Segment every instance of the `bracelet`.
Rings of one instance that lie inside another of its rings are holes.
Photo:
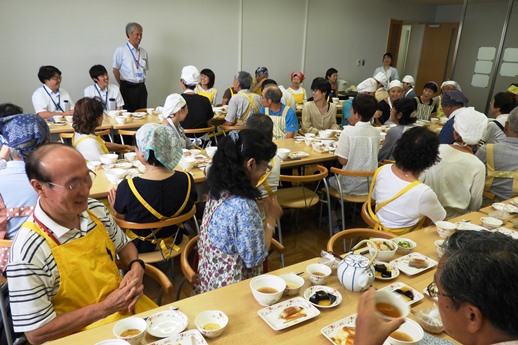
[[[137,259],[132,260],[128,265],[128,271],[131,270],[133,264],[135,263],[139,263],[144,271],[145,269],[145,262],[142,260],[137,258]]]

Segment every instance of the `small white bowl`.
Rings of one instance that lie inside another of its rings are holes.
[[[319,263],[315,264],[311,264],[306,267],[306,271],[308,274],[309,279],[313,285],[322,285],[326,283],[328,279],[332,272],[332,270],[329,266],[322,264],[317,264]]]
[[[443,125],[447,123],[446,122],[448,121],[448,118],[446,117],[442,117],[440,118],[439,119],[439,123]]]
[[[215,146],[205,147],[205,152],[207,153],[208,157],[213,158],[217,150],[217,147]]]
[[[109,339],[97,343],[94,345],[129,345],[129,343],[123,340],[119,339]]]
[[[218,310],[208,310],[210,311],[205,311],[197,315],[194,322],[197,328],[205,337],[210,338],[215,338],[221,335],[228,323],[228,319],[227,315],[223,312]]]
[[[147,114],[151,115],[152,114],[154,113],[155,109],[153,108],[147,108],[146,110]]]
[[[117,123],[117,124],[121,125],[126,123],[127,122],[127,118],[123,116],[115,116],[115,120]]]
[[[200,154],[201,150],[197,149],[190,149],[189,152],[190,150],[191,154],[193,157],[199,154]]]
[[[253,278],[250,282],[250,286],[252,293],[254,297],[261,305],[265,306],[269,306],[273,304],[278,302],[281,298],[286,287],[286,282],[281,278],[277,276],[268,274],[264,274]],[[263,289],[272,289],[272,292],[267,292],[259,291]]]
[[[375,294],[376,312],[380,316],[385,319],[390,320],[401,317],[405,317],[410,313],[410,308],[406,300],[396,293],[383,290],[377,290]],[[379,311],[378,306],[379,303],[388,304],[396,308],[399,312],[399,316],[390,316],[386,314]]]
[[[305,136],[305,138],[314,138],[316,135],[313,133],[306,133]]]
[[[277,151],[277,156],[283,160],[283,161],[287,159],[289,154],[291,151],[290,149],[282,148],[278,148]]]
[[[128,153],[124,153],[124,158],[129,162],[133,162],[136,158],[136,154],[137,156],[136,152],[126,152]]]
[[[288,296],[292,296],[297,295],[300,291],[305,282],[304,278],[303,278],[299,276],[294,273],[289,273],[287,274],[283,274],[278,277],[282,278],[286,283],[286,288],[284,292],[284,295]]]
[[[430,122],[433,124],[435,124],[439,123],[439,118],[437,118],[433,117],[435,118],[430,118]]]
[[[398,247],[397,243],[393,241],[388,239],[378,238],[373,238],[370,240],[378,244],[378,255],[376,259],[380,261],[388,262],[395,254],[398,248]],[[369,251],[370,255],[374,255],[376,251],[372,247],[370,243],[367,243],[369,248]],[[387,247],[391,247],[394,249],[390,250],[381,250],[380,245],[384,243]]]
[[[54,117],[53,115],[53,120],[56,122],[61,122],[65,121],[65,120],[64,116],[60,115],[55,115]]]
[[[127,174],[127,170],[126,169],[118,168],[115,168],[111,169],[106,169],[105,171],[105,175],[109,182],[113,183],[114,184],[119,182]]]
[[[405,255],[410,253],[413,249],[415,249],[417,244],[413,240],[406,238],[397,238],[393,240],[398,246],[398,247],[396,252],[401,255]],[[403,246],[402,243],[406,243],[409,245],[407,246]]]
[[[333,133],[327,130],[321,130],[317,133],[319,133],[319,137],[322,138],[330,138],[330,137],[332,134]]]
[[[123,112],[120,110],[110,110],[108,111],[107,112],[108,116],[113,117],[120,115]]]
[[[408,318],[405,318],[405,322],[394,332],[388,337],[387,342],[392,345],[413,345],[417,344],[421,341],[424,336],[424,332],[421,326],[416,322]],[[411,341],[407,341],[399,340],[393,337],[396,332],[400,332],[404,333],[413,339]]]
[[[437,254],[439,259],[444,255],[445,249],[444,250],[443,245],[445,240],[437,240],[433,243],[435,243],[436,251],[437,249]]]
[[[146,321],[147,325],[146,329],[149,334],[155,337],[159,338],[163,338],[176,335],[186,329],[189,323],[188,317],[182,312],[178,310],[166,310],[154,314],[148,317]]]
[[[191,156],[185,156],[180,160],[179,164],[182,168],[184,171],[188,172],[192,170],[194,166],[195,162],[195,158]]]
[[[113,333],[117,338],[125,341],[132,345],[138,345],[144,337],[147,325],[146,321],[144,319],[136,317],[130,317],[123,319],[116,323],[113,328]],[[128,330],[138,330],[139,332],[138,334],[129,336],[123,336],[122,334]]]
[[[65,116],[65,121],[68,123],[72,123],[73,121],[73,117],[72,115],[69,115]]]
[[[455,231],[457,227],[457,224],[451,222],[445,221],[439,221],[435,223],[436,229],[438,233],[441,238],[447,238],[452,235]]]
[[[503,222],[502,220],[492,217],[481,217],[480,220],[483,226],[490,230],[495,229],[501,226],[502,226]]]
[[[88,169],[93,171],[97,170],[101,166],[101,162],[99,161],[89,161],[85,164],[87,164]]]
[[[510,216],[510,214],[504,210],[494,210],[496,211],[489,212],[488,215],[490,217],[498,219],[502,221],[502,222],[506,222],[509,220]],[[513,206],[511,205],[510,205],[508,206]]]
[[[116,154],[102,154],[104,155],[100,155],[100,160],[102,164],[115,164],[118,158],[118,155]]]

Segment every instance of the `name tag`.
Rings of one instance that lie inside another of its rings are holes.
[[[140,73],[136,73],[136,77],[141,78],[143,77],[143,73],[139,72]]]

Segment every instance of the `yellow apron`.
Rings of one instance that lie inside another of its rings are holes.
[[[175,238],[171,237],[163,238],[157,238],[157,233],[163,228],[157,228],[152,230],[150,234],[146,236],[140,236],[130,229],[125,229],[126,235],[132,240],[138,239],[142,241],[147,241],[156,244],[158,243],[161,249],[165,261],[174,251],[179,252],[181,248],[174,244]],[[131,191],[141,204],[152,214],[158,219],[161,220],[168,218],[170,218],[161,214],[152,207],[142,196],[137,190],[132,178],[127,180]],[[170,217],[172,218],[179,216],[183,211],[188,202],[191,190],[191,180],[188,175],[188,188],[185,199],[182,205],[175,214]],[[174,173],[182,173],[179,170]],[[183,172],[186,175],[189,173]]]
[[[295,93],[290,89],[286,89],[288,90],[295,101],[296,104],[303,104],[304,98],[304,92],[299,93]],[[301,88],[302,90],[304,89],[302,88]]]
[[[286,105],[283,110],[281,116],[277,116],[271,115],[269,113],[269,107],[265,107],[265,115],[269,116],[271,118],[274,125],[273,128],[273,138],[276,140],[281,139],[285,139],[286,137],[286,117],[290,107]]]
[[[439,118],[446,117],[446,113],[445,115],[442,105],[442,95],[439,95],[437,101],[437,109],[436,116]]]
[[[94,229],[82,237],[63,244],[58,244],[39,226],[33,222],[25,222],[24,226],[30,229],[45,238],[50,247],[60,275],[60,285],[57,295],[51,300],[56,314],[60,314],[76,310],[102,301],[112,292],[118,288],[122,279],[115,262],[116,249],[102,223],[88,210],[89,215],[96,225]],[[118,320],[131,315],[128,311],[119,311],[89,325],[83,329],[92,328]],[[143,295],[136,304],[134,312],[138,313],[152,309],[158,306],[147,297]]]
[[[384,227],[379,220],[376,214],[381,208],[388,204],[402,195],[417,185],[422,183],[419,181],[415,181],[411,183],[404,188],[391,198],[382,202],[377,203],[374,211],[372,209],[372,193],[378,173],[383,168],[381,167],[376,170],[369,189],[367,204],[367,208],[370,216],[376,223],[373,230],[378,230],[390,232],[395,234],[399,236],[407,233],[414,230],[422,228],[423,225],[427,217],[424,217],[418,221],[415,225],[409,227],[401,228],[392,228]]]
[[[269,172],[263,175],[257,184],[256,187],[257,188],[261,186],[263,186],[267,192],[269,196],[271,196],[275,193],[273,191],[267,182],[267,180],[273,170],[274,166],[274,162],[275,160],[273,157],[270,162],[270,164],[271,168]]]
[[[196,93],[200,95],[204,96],[209,99],[210,103],[213,104],[214,104],[214,97],[216,92],[216,88],[212,88],[206,91],[198,85],[196,87]]]
[[[486,152],[487,172],[484,190],[490,192],[495,176],[497,178],[508,178],[513,179],[512,188],[512,197],[518,195],[518,171],[500,171],[495,169],[494,160],[494,144],[486,144]]]
[[[104,154],[108,154],[109,152],[103,140],[97,135],[93,136],[89,135],[82,138],[77,141],[75,141],[75,134],[74,137],[72,139],[72,146],[77,149],[77,145],[84,140],[90,139],[94,140],[98,142]]]
[[[250,96],[243,92],[244,93],[240,93],[249,101],[249,104],[246,110],[241,118],[236,120],[236,125],[240,126],[245,124],[247,119],[249,115],[253,114],[252,109],[252,108],[255,109],[255,112],[259,112],[259,108],[257,106],[253,101],[253,97]]]

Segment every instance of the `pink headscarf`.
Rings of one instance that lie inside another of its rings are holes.
[[[293,72],[292,74],[291,72],[290,80],[293,79],[294,76],[298,76],[301,80],[301,84],[304,81],[305,77],[303,73],[301,72]]]

